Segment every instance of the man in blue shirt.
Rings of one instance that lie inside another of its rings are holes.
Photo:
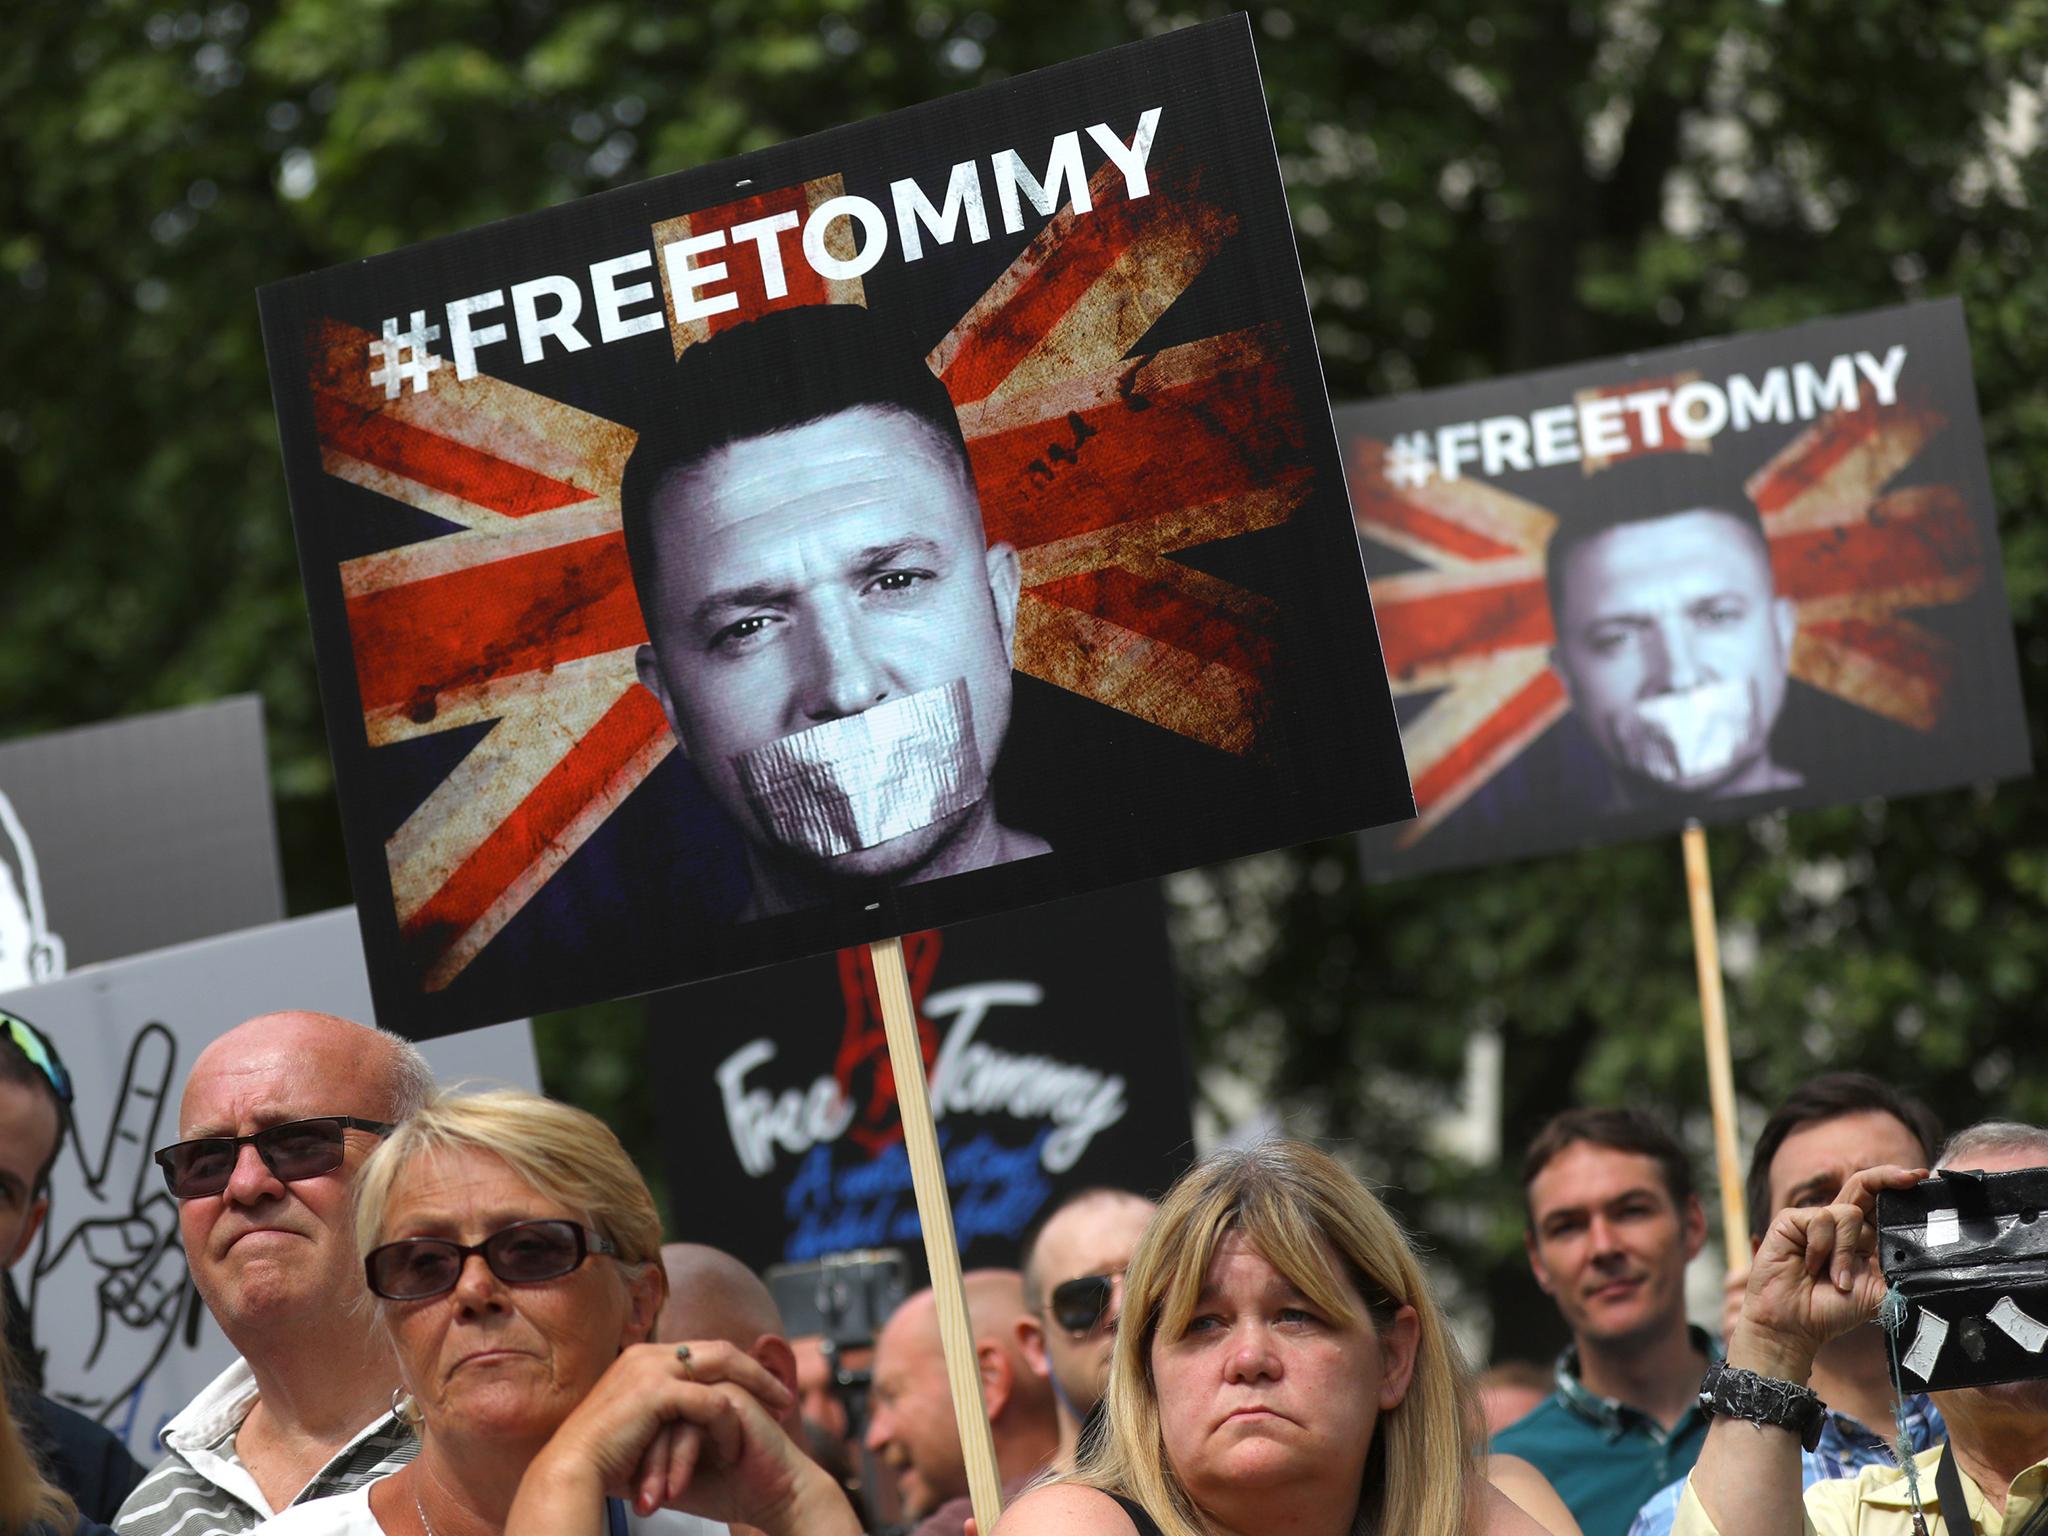
[[[1552,1482],[1586,1536],[1623,1536],[1644,1500],[1693,1467],[1708,1427],[1696,1401],[1700,1378],[1719,1347],[1710,1336],[1686,1323],[1684,1269],[1705,1241],[1705,1220],[1683,1151],[1655,1118],[1637,1110],[1581,1108],[1557,1114],[1532,1141],[1523,1161],[1527,1254],[1537,1282],[1556,1303],[1574,1338],[1556,1368],[1556,1391],[1527,1416],[1494,1436],[1492,1450],[1526,1457]]]
[[[1768,1119],[1753,1153],[1746,1186],[1754,1253],[1778,1211],[1831,1204],[1850,1175],[1863,1168],[1884,1166],[1931,1167],[1940,1145],[1939,1127],[1928,1107],[1864,1073],[1840,1072],[1814,1077],[1789,1096]],[[1892,1383],[1883,1337],[1875,1323],[1856,1328],[1820,1347],[1809,1383],[1828,1408],[1816,1449],[1802,1453],[1802,1484],[1855,1475],[1863,1466],[1895,1464]],[[1904,1398],[1905,1435],[1912,1452],[1923,1451],[1946,1437],[1941,1416],[1924,1394]],[[1644,1505],[1628,1536],[1670,1536],[1685,1482],[1681,1476]],[[1747,1270],[1729,1275],[1729,1294],[1738,1312]]]

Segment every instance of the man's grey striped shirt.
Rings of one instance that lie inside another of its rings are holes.
[[[274,1513],[235,1451],[235,1436],[257,1397],[254,1379],[245,1362],[238,1360],[165,1427],[162,1438],[168,1453],[124,1502],[113,1524],[120,1536],[240,1536],[253,1531]],[[417,1455],[417,1442],[410,1430],[388,1413],[362,1431],[314,1476],[292,1502],[298,1504],[348,1491],[408,1464]]]

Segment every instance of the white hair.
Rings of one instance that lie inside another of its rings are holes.
[[[2017,1153],[2036,1158],[2043,1165],[2048,1165],[2048,1129],[2017,1121],[1991,1119],[1978,1122],[1955,1133],[1944,1145],[1936,1164],[1939,1169],[1966,1168],[1989,1153]]]
[[[392,1097],[390,1120],[395,1124],[406,1120],[423,1108],[435,1095],[437,1086],[433,1071],[416,1044],[406,1038],[375,1025],[371,1026],[392,1051]]]

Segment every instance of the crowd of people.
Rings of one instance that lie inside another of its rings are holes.
[[[1061,1198],[1022,1237],[1016,1267],[966,1275],[968,1323],[1006,1507],[993,1536],[1343,1536],[1666,1536],[1942,1532],[2013,1536],[2048,1522],[2048,1381],[1900,1396],[1880,1329],[1874,1198],[1945,1168],[1995,1171],[2048,1164],[2048,1130],[1986,1121],[1947,1141],[1914,1099],[1863,1073],[1832,1073],[1802,1084],[1768,1119],[1749,1170],[1752,1265],[1729,1279],[1719,1331],[1688,1324],[1683,1277],[1707,1230],[1683,1151],[1655,1118],[1627,1109],[1570,1109],[1533,1138],[1522,1165],[1528,1263],[1572,1337],[1552,1368],[1506,1358],[1476,1377],[1466,1366],[1407,1234],[1365,1184],[1327,1152],[1281,1139],[1210,1155],[1159,1197],[1099,1187]],[[664,1242],[654,1198],[615,1135],[591,1115],[526,1091],[444,1091],[407,1041],[325,1014],[279,1013],[244,1022],[193,1062],[172,1143],[156,1151],[198,1294],[238,1358],[162,1429],[160,1461],[145,1471],[110,1432],[35,1391],[18,1347],[1,1351],[0,1536],[235,1536],[260,1529],[282,1536],[852,1536],[884,1530],[964,1536],[973,1514],[932,1292],[907,1297],[875,1332],[864,1412],[850,1415],[818,1341],[791,1338],[763,1281],[716,1247]],[[0,1262],[17,1262],[34,1239],[75,1093],[57,1048],[27,1021],[0,1013]]]

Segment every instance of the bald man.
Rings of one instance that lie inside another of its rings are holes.
[[[971,1510],[964,1459],[949,1391],[933,1293],[928,1289],[909,1297],[892,1315],[877,1338],[867,1446],[896,1477],[905,1514],[920,1521],[911,1536],[960,1536]],[[1032,1371],[1018,1348],[1016,1324],[1025,1314],[1022,1276],[1015,1270],[986,1269],[969,1272],[964,1278],[969,1320],[1001,1480],[1006,1497],[1044,1469],[1058,1450],[1059,1438],[1052,1393],[1045,1379]]]
[[[1047,1382],[1057,1403],[1060,1440],[1055,1470],[1072,1471],[1085,1437],[1098,1420],[1121,1306],[1123,1274],[1155,1210],[1154,1202],[1128,1191],[1098,1186],[1070,1194],[1038,1218],[1023,1240],[1021,1256],[1027,1314],[1018,1322],[1018,1342],[1031,1369]]]
[[[697,1340],[723,1340],[751,1356],[791,1392],[791,1404],[777,1421],[799,1446],[808,1448],[799,1399],[799,1377],[796,1354],[784,1334],[781,1313],[765,1284],[741,1262],[719,1249],[695,1243],[668,1243],[660,1250],[669,1283],[669,1296],[657,1323],[656,1341],[676,1343]]]
[[[373,1328],[351,1230],[351,1185],[360,1165],[389,1128],[419,1107],[433,1090],[432,1073],[413,1045],[376,1029],[330,1015],[292,1012],[259,1016],[221,1035],[195,1059],[184,1088],[177,1143],[158,1154],[178,1212],[187,1263],[200,1296],[241,1357],[162,1430],[167,1455],[122,1506],[114,1525],[125,1536],[239,1536],[291,1504],[349,1490],[411,1461],[417,1444],[390,1410],[398,1373],[389,1345]],[[253,1139],[289,1125],[290,1135]]]

